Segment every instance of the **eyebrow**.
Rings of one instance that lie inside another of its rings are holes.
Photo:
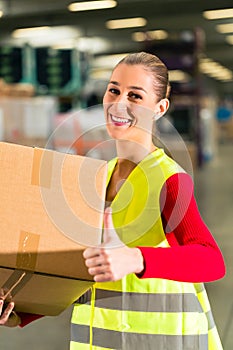
[[[137,86],[129,86],[129,88],[137,90],[144,91],[146,94],[147,92],[144,88]],[[116,81],[110,81],[109,84],[113,84],[119,86],[121,85]]]

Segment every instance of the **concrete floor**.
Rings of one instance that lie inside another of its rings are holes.
[[[233,223],[233,144],[225,144],[220,146],[219,150],[213,161],[209,162],[204,168],[195,172],[194,176],[196,196],[200,211],[207,225],[209,226],[223,253],[227,267],[227,273],[226,277],[219,281],[206,284],[212,309],[225,350],[233,350],[233,339],[232,335],[233,327],[233,265],[233,240],[231,236]],[[23,329],[9,329],[4,327],[0,328],[0,346],[1,350],[68,350],[69,340],[69,321],[71,309],[71,307],[58,317],[47,317],[36,321]]]

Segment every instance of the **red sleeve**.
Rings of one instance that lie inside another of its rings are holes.
[[[188,282],[208,282],[222,278],[225,274],[225,267],[223,258],[221,252],[216,243],[209,230],[203,221],[198,210],[193,191],[193,182],[191,177],[185,173],[180,173],[172,176],[168,179],[162,189],[160,196],[161,216],[166,237],[170,245],[169,248],[138,247],[141,251],[144,258],[145,269],[141,278],[160,278]]]
[[[21,319],[21,324],[18,326],[23,327],[32,322],[38,319],[44,317],[41,315],[36,315],[34,314],[22,313],[23,312],[19,313],[18,314]]]

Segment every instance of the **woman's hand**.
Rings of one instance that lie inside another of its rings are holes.
[[[21,322],[21,320],[19,316],[13,311],[14,307],[14,302],[10,302],[4,310],[4,300],[0,299],[0,326],[14,327],[18,326]]]
[[[113,226],[111,208],[106,208],[104,215],[104,241],[99,247],[95,248],[88,248],[84,251],[83,255],[85,259],[85,263],[88,268],[90,275],[94,276],[94,280],[97,282],[116,281],[121,279],[128,274],[133,273],[138,273],[142,272],[144,268],[144,264],[143,257],[140,250],[137,248],[130,248],[125,245],[119,238]]]

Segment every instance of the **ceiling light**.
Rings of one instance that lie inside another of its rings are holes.
[[[132,35],[132,39],[137,42],[142,42],[147,40],[146,32],[134,32]]]
[[[219,70],[222,66],[219,64],[215,62],[209,63],[202,62],[201,64],[200,62],[200,66],[203,70],[208,71],[214,71]]]
[[[96,0],[98,1],[93,1],[77,2],[71,3],[68,7],[69,10],[73,12],[80,11],[96,10],[101,9],[112,8],[117,6],[117,2],[114,0]]]
[[[141,27],[146,25],[147,24],[147,20],[144,18],[140,17],[136,17],[134,18],[128,18],[122,19],[110,20],[106,22],[106,27],[109,29],[119,29],[126,28]]]
[[[212,60],[208,58],[202,58],[200,61],[199,68],[201,73],[208,75],[213,78],[222,81],[229,81],[233,79],[233,74],[231,70]]]
[[[150,39],[161,40],[166,39],[168,37],[168,33],[166,31],[162,30],[150,30],[152,31],[148,31],[147,34],[149,35]]]
[[[233,80],[233,74],[231,72],[227,73],[226,71],[226,73],[222,72],[215,72],[217,73],[211,72],[213,73],[209,73],[210,76],[218,80],[223,81],[225,81],[229,80],[227,81]]]
[[[151,31],[141,32],[136,32],[132,34],[132,39],[137,42],[141,42],[149,40],[162,40],[167,38],[168,37],[168,33],[166,31],[162,30],[149,30]]]
[[[233,45],[233,35],[228,35],[227,37],[226,35],[226,40],[229,44]]]
[[[232,78],[232,72],[231,72],[227,70],[221,70],[219,71],[210,73],[213,75],[211,76],[215,76],[221,78],[225,77]]]
[[[216,26],[217,31],[221,33],[230,33],[232,32],[233,34],[233,23],[228,23],[226,24],[220,24]]]
[[[76,45],[75,46],[79,51],[90,52],[93,54],[94,54],[109,50],[110,46],[110,42],[108,40],[101,37],[96,37],[92,36],[94,37],[81,37],[76,41]]]
[[[186,73],[184,71],[178,70],[169,70],[168,75],[169,73],[169,81],[172,82],[186,82],[190,80],[190,76]]]
[[[13,38],[25,38],[27,37],[36,35],[37,36],[44,35],[48,34],[48,32],[50,29],[50,27],[46,26],[40,26],[42,27],[38,27],[26,28],[18,29],[14,30],[12,34]]]
[[[213,19],[228,18],[233,17],[233,8],[229,8],[227,9],[212,10],[206,11],[203,12],[203,16],[207,19],[211,20]]]
[[[74,42],[82,35],[81,29],[80,31],[77,26],[55,26],[51,27],[37,27],[17,29],[11,34],[15,42],[24,44],[26,40],[28,44],[34,47],[49,46],[53,46],[59,44],[64,44],[64,42],[70,45]]]

